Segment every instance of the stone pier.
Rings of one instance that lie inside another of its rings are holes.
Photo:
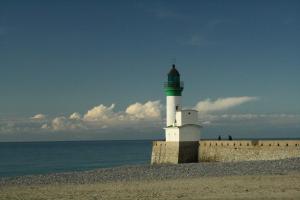
[[[154,141],[152,149],[151,164],[175,164],[180,163],[203,162],[228,162],[239,161],[262,160],[275,160],[289,158],[300,157],[300,140],[201,140],[194,142],[186,142]]]
[[[152,151],[151,164],[164,164],[162,163],[169,164],[187,163],[194,162],[198,162],[199,143],[198,141],[194,142],[177,142],[155,141],[153,142]]]

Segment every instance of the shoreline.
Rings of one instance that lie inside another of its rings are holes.
[[[250,161],[227,163],[214,162],[206,163],[196,163],[169,165],[149,165],[127,166],[109,168],[105,168],[80,172],[72,172],[42,175],[34,175],[0,179],[0,199],[89,199],[93,200],[112,199],[138,199],[142,200],[157,199],[247,199],[300,199],[300,158],[294,158],[292,159],[266,161]]]
[[[59,199],[63,200],[70,199],[81,199],[102,200],[110,199],[143,200],[158,199],[160,200],[187,199],[300,199],[300,172],[283,175],[261,175],[228,176],[193,178],[191,177],[183,179],[165,180],[160,180],[121,182],[118,181],[114,182],[83,184],[55,184],[43,185],[21,186],[12,186],[0,187],[0,199],[31,199]]]
[[[49,184],[81,184],[96,183],[115,182],[138,181],[145,180],[149,181],[154,180],[167,180],[187,178],[192,177],[196,178],[203,177],[243,176],[248,175],[284,175],[289,173],[300,172],[300,158],[290,158],[288,159],[261,161],[251,161],[229,162],[206,162],[196,163],[174,164],[152,165],[130,165],[107,168],[102,168],[84,171],[76,171],[68,172],[33,175],[29,175],[13,177],[4,177],[0,178],[0,186],[11,185],[32,185],[36,184],[40,185]]]

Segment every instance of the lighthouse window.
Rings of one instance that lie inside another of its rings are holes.
[[[188,116],[189,115],[192,113],[188,112]]]

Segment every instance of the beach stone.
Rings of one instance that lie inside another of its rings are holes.
[[[122,181],[124,182],[129,181],[152,180],[163,180],[183,178],[194,178],[206,176],[210,176],[217,177],[221,176],[244,175],[275,175],[286,174],[290,172],[300,171],[300,158],[290,158],[288,159],[279,160],[259,161],[224,162],[213,162],[191,163],[182,164],[150,165],[142,165],[124,166],[111,168],[107,168],[85,171],[56,173],[41,175],[34,175],[15,177],[0,178],[0,185],[32,185],[55,184],[62,184],[66,183],[71,184],[88,184],[109,182]]]

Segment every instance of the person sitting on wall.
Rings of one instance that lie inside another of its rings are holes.
[[[221,136],[218,136],[218,140],[221,140]]]
[[[232,136],[230,134],[228,138],[230,140],[232,140]]]

